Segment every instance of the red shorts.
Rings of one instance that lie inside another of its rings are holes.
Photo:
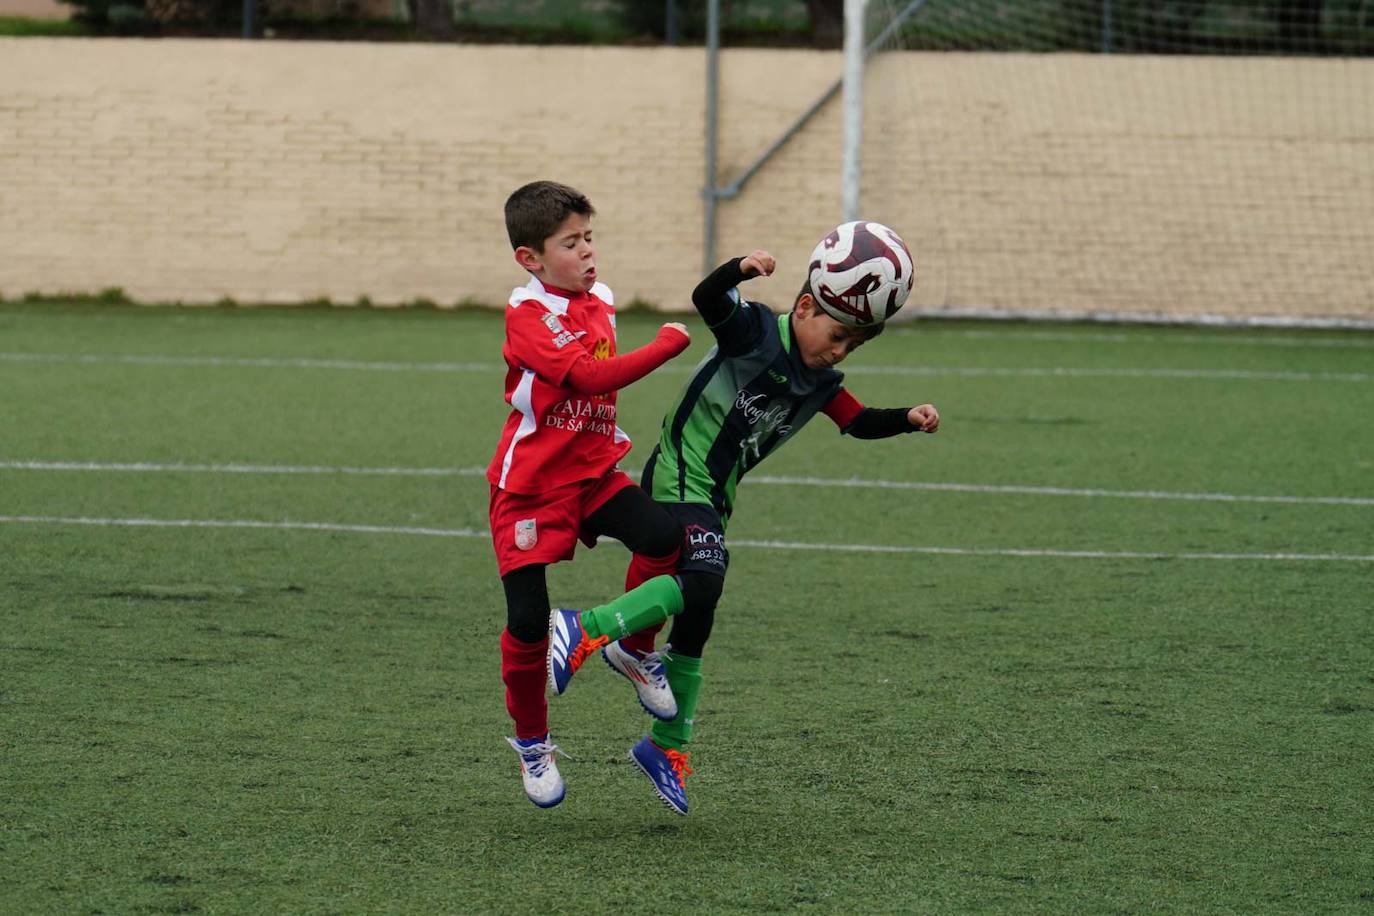
[[[598,479],[581,481],[563,486],[538,495],[517,494],[491,486],[490,524],[499,572],[503,576],[515,569],[532,564],[550,564],[573,558],[578,538],[589,547],[595,546],[595,536],[583,530],[584,520],[624,487],[636,485],[623,471],[611,470]]]

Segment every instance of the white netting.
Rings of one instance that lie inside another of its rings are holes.
[[[910,243],[924,272],[913,302],[917,308],[940,309],[1374,317],[1374,59],[1348,56],[1372,48],[1374,3],[1249,3],[1041,0],[1013,4],[983,0],[928,0],[866,70],[863,214],[898,228]],[[870,37],[909,5],[901,0],[871,0]]]
[[[1358,56],[1374,53],[1374,5],[1364,0],[1031,0],[928,0],[901,29],[897,44],[910,49],[943,50],[1070,51],[1105,53]],[[911,5],[903,0],[869,0],[869,16],[876,30]]]

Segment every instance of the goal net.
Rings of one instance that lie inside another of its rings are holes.
[[[865,71],[862,209],[906,234],[922,270],[915,305],[926,314],[1028,314],[1317,324],[1374,322],[1374,8],[1370,0],[1096,0],[928,0],[906,19]],[[869,0],[869,39],[913,6],[904,0]]]

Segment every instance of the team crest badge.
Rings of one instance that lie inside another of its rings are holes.
[[[516,521],[514,526],[515,534],[515,545],[522,550],[530,550],[537,544],[537,528],[535,519],[531,518]]]

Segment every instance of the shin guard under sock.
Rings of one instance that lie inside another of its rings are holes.
[[[664,662],[670,687],[677,703],[678,715],[672,720],[667,722],[656,720],[651,727],[652,740],[661,748],[683,750],[691,740],[696,710],[702,684],[701,658],[673,654],[669,652]]]
[[[671,575],[676,569],[679,554],[675,552],[665,557],[650,557],[634,554],[628,567],[625,580],[625,591],[630,592],[650,579],[660,575]],[[642,656],[654,650],[656,636],[663,626],[663,622],[659,622],[620,639],[622,647]]]
[[[506,703],[508,711],[515,724],[516,738],[523,740],[540,737],[548,733],[547,701],[545,695],[547,680],[547,636],[535,643],[525,643],[513,637],[507,629],[501,634],[502,679],[506,686]]]
[[[683,601],[681,587],[673,576],[663,575],[650,579],[637,588],[604,605],[584,611],[579,615],[586,635],[594,639],[603,636],[613,640],[620,639],[655,624],[661,625],[667,618],[682,611]]]

